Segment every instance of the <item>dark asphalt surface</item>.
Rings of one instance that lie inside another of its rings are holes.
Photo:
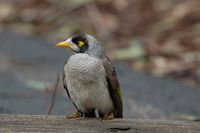
[[[57,72],[61,73],[64,62],[71,52],[61,49],[55,48],[53,43],[37,37],[30,37],[8,32],[0,32],[0,113],[17,114],[47,114],[48,106],[51,99],[51,91],[46,92],[43,86],[52,86],[55,84]],[[130,67],[123,63],[115,62],[116,68],[122,89],[124,102],[124,113],[125,117],[138,118],[170,119],[188,119],[189,116],[200,117],[200,108],[199,104],[200,98],[200,88],[193,88],[183,85],[172,79],[166,78],[157,78],[144,74],[133,71]],[[52,114],[55,115],[64,115],[75,110],[68,98],[66,98],[66,94],[62,86],[62,82],[60,82],[59,88]],[[179,116],[185,116],[183,118]]]

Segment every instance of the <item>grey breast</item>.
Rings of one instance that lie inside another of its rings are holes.
[[[103,74],[104,74],[104,69],[102,65],[102,61],[99,59],[95,57],[92,57],[87,54],[81,53],[73,55],[69,58],[69,59],[67,63],[64,68],[68,78],[73,78],[77,80],[84,81],[93,81],[98,80],[99,76]]]

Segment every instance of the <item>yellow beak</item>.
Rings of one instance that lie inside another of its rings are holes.
[[[68,42],[65,41],[58,43],[55,45],[56,47],[69,48],[71,47],[71,44]]]

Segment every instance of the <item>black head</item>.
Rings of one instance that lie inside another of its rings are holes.
[[[83,34],[78,34],[74,36],[73,36],[71,40],[79,49],[80,50],[75,52],[79,53],[84,53],[88,48],[88,42],[86,36]]]
[[[88,34],[80,34],[76,35],[72,37],[71,37],[64,41],[56,44],[57,47],[68,48],[70,48],[73,52],[78,53],[84,53],[94,57],[101,58],[103,57],[104,53],[104,52],[100,45],[99,44],[98,40],[93,36]]]

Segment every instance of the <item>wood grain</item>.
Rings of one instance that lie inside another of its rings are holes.
[[[135,119],[125,119],[127,118],[110,120],[92,119],[83,119],[83,118],[75,120],[70,120],[66,119],[64,116],[55,116],[33,115],[0,115],[0,132],[69,132],[74,133],[72,132],[93,133],[115,132],[134,133],[200,133],[200,122],[190,121],[177,121],[157,120]]]

